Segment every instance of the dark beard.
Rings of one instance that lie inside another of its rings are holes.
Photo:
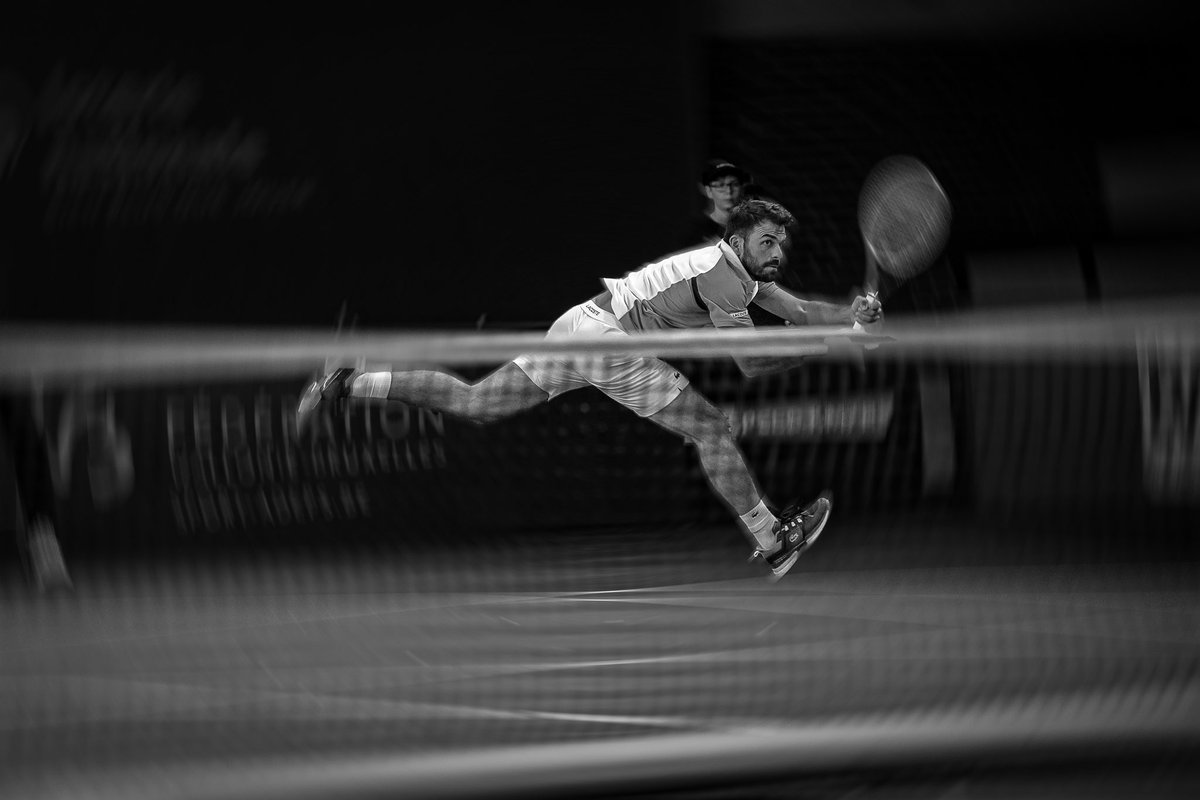
[[[782,264],[779,262],[767,262],[766,264],[747,266],[747,270],[751,276],[757,280],[768,281],[772,281],[778,278],[782,273]],[[766,274],[769,269],[772,274]]]

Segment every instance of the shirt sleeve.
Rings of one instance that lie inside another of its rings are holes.
[[[728,270],[714,269],[695,277],[695,287],[708,309],[710,318],[716,328],[753,327],[754,324],[748,309],[745,289]]]
[[[772,281],[760,281],[758,284],[758,290],[753,300],[765,299],[768,300],[778,294],[780,290],[777,284]]]

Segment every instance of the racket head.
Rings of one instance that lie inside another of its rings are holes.
[[[949,238],[952,216],[952,207],[948,196],[932,171],[919,159],[906,155],[896,155],[884,159],[874,166],[865,180],[859,195],[858,218],[862,236],[880,270],[902,280],[910,278],[924,271],[940,256]]]

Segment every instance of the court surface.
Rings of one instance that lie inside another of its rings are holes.
[[[247,797],[658,796],[813,797],[1194,796],[1200,782],[1200,582],[1195,561],[1145,555],[1067,559],[1053,549],[1006,548],[1003,538],[950,523],[873,525],[836,520],[785,580],[772,585],[744,561],[748,549],[732,527],[651,531],[605,530],[517,537],[488,548],[298,548],[75,563],[75,593],[59,598],[33,596],[7,572],[0,616],[0,797]]]

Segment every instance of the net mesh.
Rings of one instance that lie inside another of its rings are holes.
[[[682,736],[722,736],[727,760],[762,753],[765,739],[799,751],[828,735],[837,742],[807,766],[872,763],[872,769],[916,769],[927,763],[999,764],[1015,757],[1056,757],[1089,753],[1169,760],[1194,743],[1200,642],[1196,635],[1196,323],[1183,303],[1170,307],[964,315],[935,322],[897,320],[867,348],[841,330],[778,330],[560,342],[534,334],[323,334],[240,331],[98,332],[8,328],[0,342],[5,390],[26,404],[9,416],[40,431],[56,492],[56,529],[76,587],[69,600],[53,602],[22,587],[13,559],[3,603],[4,707],[0,739],[26,789],[61,764],[136,778],[143,791],[186,767],[200,769],[199,785],[237,795],[213,777],[268,762],[298,768],[382,755],[402,760],[392,786],[418,779],[418,756],[476,753],[475,747],[635,745],[641,756]],[[298,393],[327,361],[381,370],[438,369],[477,381],[522,352],[605,364],[618,355],[660,356],[725,414],[754,478],[778,505],[831,488],[836,506],[827,533],[782,583],[768,584],[733,516],[712,491],[694,447],[589,386],[486,426],[401,402],[377,400],[325,406],[307,437],[294,433]],[[734,357],[807,354],[801,368],[748,380]],[[604,757],[627,765],[632,750],[557,750],[543,766]]]

